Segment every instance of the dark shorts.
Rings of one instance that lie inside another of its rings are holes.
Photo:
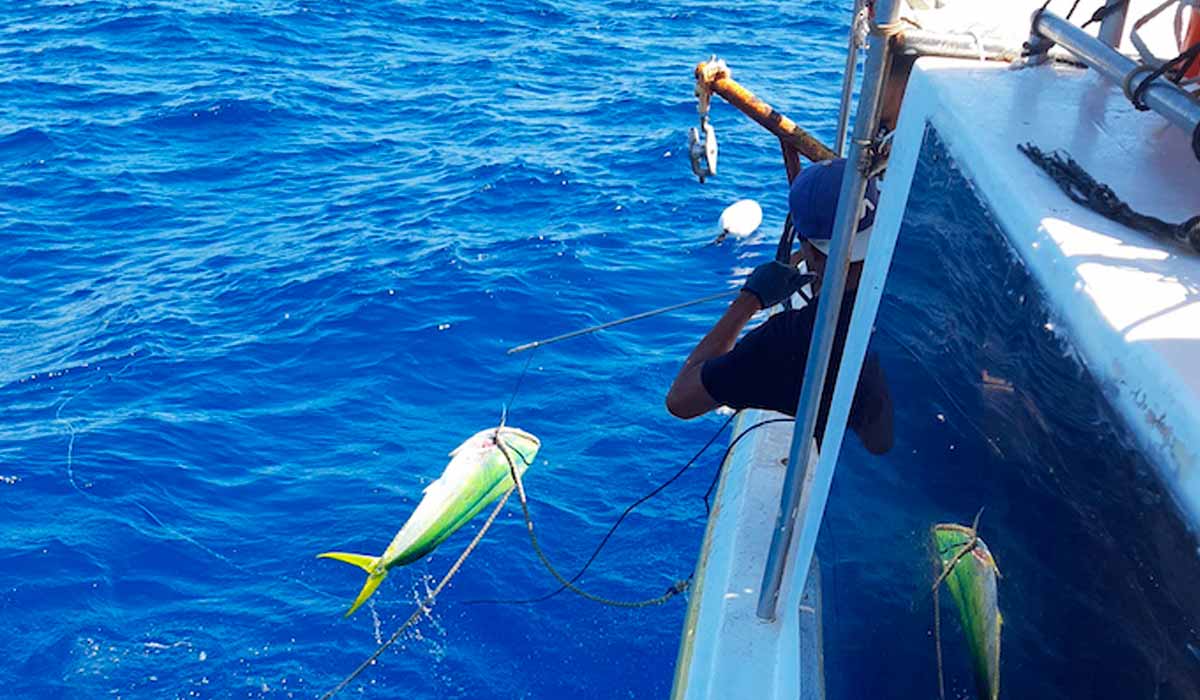
[[[795,415],[815,322],[817,304],[813,302],[802,309],[779,312],[745,335],[730,352],[705,362],[701,371],[702,382],[709,395],[719,403],[732,408],[762,408]],[[884,373],[876,353],[869,351],[864,361],[847,423],[872,453],[880,454],[890,449],[893,441],[893,408]],[[840,361],[834,361],[829,370],[819,412],[816,435],[821,436],[827,421],[832,392]],[[851,298],[843,305],[835,338],[835,358],[840,358],[849,324],[853,302]]]

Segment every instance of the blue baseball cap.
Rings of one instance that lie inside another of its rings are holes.
[[[809,241],[819,250],[827,255],[835,219],[846,160],[840,158],[817,163],[802,171],[792,183],[789,196],[789,207],[792,217],[792,225],[800,239]],[[857,262],[865,258],[878,199],[878,189],[875,179],[871,178],[868,182],[866,194],[860,213],[858,231],[851,252],[851,260]]]

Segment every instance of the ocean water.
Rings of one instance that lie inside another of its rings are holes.
[[[0,695],[17,698],[313,698],[334,685],[392,632],[468,542],[473,524],[424,561],[390,575],[369,607],[341,619],[362,582],[361,571],[313,556],[329,549],[380,552],[463,438],[497,423],[528,358],[504,355],[509,346],[724,289],[773,251],[787,195],[776,141],[721,102],[713,103],[722,172],[701,187],[687,168],[686,129],[696,123],[691,68],[714,52],[731,62],[737,77],[828,142],[834,130],[848,3],[420,2],[7,3],[0,28],[0,498]],[[822,536],[827,676],[831,698],[934,698],[927,528],[937,521],[967,522],[983,506],[982,532],[1001,566],[1005,633],[1002,686],[1007,697],[1200,698],[1195,541],[1180,525],[1145,462],[964,180],[930,140],[874,339],[897,401],[897,448],[879,460],[848,439]],[[532,597],[556,588],[530,551],[518,510],[509,507],[431,613],[346,692],[372,698],[659,698],[669,690],[685,602],[638,611],[614,610],[564,595],[534,606],[467,605],[471,599]],[[673,473],[721,424],[720,416],[683,424],[665,414],[662,397],[681,361],[720,310],[717,303],[538,350],[512,404],[509,421],[544,440],[527,480],[542,545],[564,571],[579,566],[622,509]],[[618,598],[654,597],[693,568],[704,526],[701,498],[715,470],[716,452],[630,517],[582,582],[592,591]],[[741,245],[706,246],[721,208],[742,196],[758,199],[766,209],[762,238]],[[946,614],[946,665],[952,697],[969,697],[970,679],[951,612]]]
[[[462,532],[427,560],[389,576],[370,608],[341,619],[361,584],[362,572],[313,556],[328,549],[380,552],[463,438],[497,423],[523,363],[503,353],[511,345],[725,289],[742,270],[770,255],[785,212],[785,181],[775,140],[722,103],[712,113],[722,144],[720,176],[701,187],[687,167],[685,130],[697,122],[691,68],[716,52],[750,86],[828,141],[834,128],[848,3],[424,2],[283,0],[53,3],[12,0],[0,14],[0,616],[0,685],[14,698],[314,697],[352,669],[403,619],[470,538]],[[368,697],[453,698],[663,697],[669,688],[685,603],[636,612],[606,609],[566,595],[534,607],[466,606],[469,598],[533,596],[555,588],[530,551],[517,510],[508,510],[420,628],[379,661],[350,692]],[[717,416],[685,424],[666,415],[662,398],[678,366],[720,305],[690,310],[538,351],[511,410],[510,423],[540,435],[545,447],[527,479],[543,545],[564,571],[579,566],[619,511],[679,467],[721,423]],[[614,598],[652,596],[692,570],[704,525],[701,496],[711,477],[715,455],[631,517],[583,582]],[[762,243],[706,248],[720,209],[741,196],[759,199],[767,210]]]

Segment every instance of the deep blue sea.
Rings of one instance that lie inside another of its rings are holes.
[[[9,698],[312,698],[335,684],[388,636],[469,541],[469,527],[424,561],[393,572],[368,607],[344,621],[363,574],[313,555],[331,549],[380,553],[462,439],[497,423],[525,362],[504,352],[509,346],[721,290],[773,251],[787,192],[776,141],[723,103],[713,102],[722,172],[701,186],[688,170],[685,129],[696,124],[691,68],[715,52],[743,82],[828,142],[833,137],[849,3],[425,2],[35,2],[10,1],[0,17],[0,684]],[[987,216],[946,163],[926,167],[900,248],[875,339],[897,399],[897,448],[878,460],[848,440],[822,541],[830,697],[923,698],[935,696],[925,532],[937,520],[967,521],[985,504],[984,534],[1004,573],[1005,686],[1017,697],[1199,697],[1200,645],[1195,608],[1195,543],[1177,522],[1131,440],[1058,334],[995,232],[932,244],[948,231],[989,232]],[[532,597],[556,588],[530,551],[518,510],[509,508],[427,618],[347,692],[369,698],[663,698],[669,691],[685,602],[634,612],[604,608],[565,594],[537,606],[466,606],[467,599]],[[685,424],[667,416],[662,398],[679,364],[721,308],[717,303],[549,347],[534,354],[508,420],[544,441],[526,480],[543,547],[566,572],[580,565],[620,511],[676,470],[722,423],[717,415]],[[716,452],[629,519],[582,582],[612,598],[652,597],[692,570],[704,527],[702,497],[715,469]],[[742,196],[760,200],[766,213],[759,240],[708,247],[721,208]],[[970,685],[961,649],[946,651],[951,690],[965,698]]]
[[[503,351],[518,343],[725,289],[737,270],[769,256],[785,212],[786,184],[775,139],[722,103],[713,115],[723,146],[720,176],[701,187],[687,166],[685,131],[696,123],[692,68],[716,52],[752,87],[828,140],[835,125],[847,3],[763,3],[264,1],[180,2],[5,3],[0,18],[0,574],[0,683],[10,697],[312,697],[353,669],[410,609],[470,538],[463,532],[427,560],[391,575],[369,609],[342,620],[363,573],[313,556],[328,549],[380,552],[461,440],[496,423],[523,364]],[[685,603],[630,614],[562,596],[538,607],[466,607],[456,600],[535,595],[555,588],[530,551],[517,510],[509,509],[427,620],[353,689],[370,697],[451,698],[663,697],[669,688]],[[719,303],[538,351],[509,418],[545,443],[527,479],[543,545],[564,571],[580,565],[617,513],[680,466],[722,421],[676,422],[662,407],[669,381]],[[614,598],[656,595],[693,568],[704,525],[701,498],[715,465],[711,461],[632,516],[584,581]],[[722,207],[743,196],[765,203],[763,245],[705,247]]]

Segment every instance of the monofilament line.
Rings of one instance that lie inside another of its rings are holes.
[[[379,658],[405,631],[419,620],[421,616],[429,612],[440,593],[457,573],[468,557],[473,551],[491,526],[513,492],[512,487],[504,494],[470,543],[432,591],[424,598],[409,618],[382,644],[364,661],[335,687],[321,696],[320,700],[327,700],[343,690]]]

